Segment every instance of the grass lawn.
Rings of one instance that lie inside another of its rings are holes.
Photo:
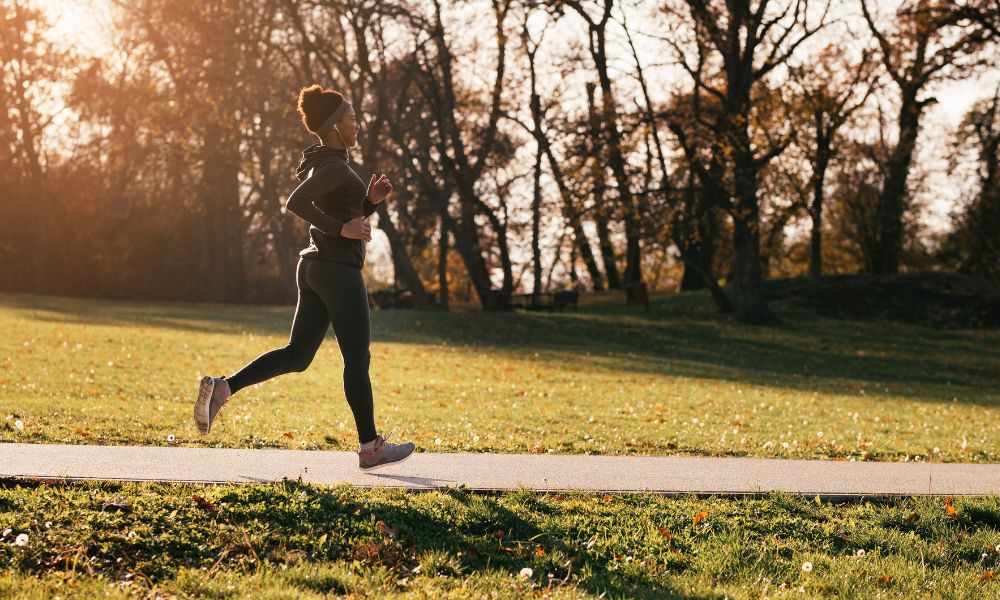
[[[1000,498],[906,499],[836,505],[781,494],[749,499],[534,493],[472,494],[459,490],[423,493],[300,484],[230,485],[63,483],[0,480],[0,597],[35,598],[145,595],[154,588],[159,597],[321,597],[332,594],[421,597],[806,598],[814,597],[995,598],[1000,592]],[[998,461],[1000,439],[995,434],[1000,398],[1000,331],[943,331],[897,324],[832,320],[780,305],[785,327],[740,327],[715,314],[703,294],[654,296],[651,314],[623,305],[617,293],[588,297],[578,314],[375,311],[372,374],[378,424],[417,441],[421,451],[532,452],[780,457],[864,460]],[[277,378],[237,393],[207,438],[198,436],[190,415],[200,374],[230,374],[257,355],[286,343],[293,308],[117,302],[0,294],[0,442],[354,449],[356,436],[341,384],[341,359],[332,333],[309,370]]]
[[[1000,457],[1000,330],[938,330],[908,325],[824,319],[799,309],[777,306],[787,325],[776,329],[739,326],[714,312],[702,293],[654,295],[651,314],[627,306],[618,292],[586,296],[578,314],[373,311],[372,377],[378,427],[415,440],[421,451],[530,452],[776,457],[855,460],[997,462]],[[330,449],[356,449],[356,432],[341,386],[342,361],[332,329],[308,371],[288,374],[238,392],[223,411],[210,437],[199,437],[190,414],[201,374],[230,375],[257,355],[286,344],[294,307],[118,302],[0,293],[0,441]]]
[[[143,595],[155,588],[161,597],[317,598],[332,594],[385,597],[484,597],[747,598],[879,597],[997,598],[1000,588],[1000,498],[912,499],[835,505],[784,495],[738,500],[518,492],[495,495],[452,491],[421,493],[288,483],[246,486],[8,482],[0,491],[0,598],[54,598]]]

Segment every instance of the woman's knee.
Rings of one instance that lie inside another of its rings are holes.
[[[287,355],[287,366],[289,371],[296,372],[303,372],[309,367],[315,356],[315,350],[305,349],[290,345],[283,349]]]
[[[371,359],[371,352],[367,349],[357,351],[344,353],[343,356],[345,365],[345,369],[355,371],[367,371],[370,365]]]

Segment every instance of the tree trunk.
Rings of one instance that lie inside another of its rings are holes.
[[[541,188],[540,184],[542,151],[537,149],[534,167],[533,193],[531,211],[532,209],[532,249],[533,271],[533,286],[532,293],[536,295],[542,293],[542,271],[540,241],[540,222]]]
[[[579,251],[591,278],[592,287],[595,291],[603,289],[604,285],[603,276],[598,266],[588,238],[585,232],[580,215],[575,202],[574,196],[567,187],[562,170],[551,149],[551,145],[546,137],[542,135],[537,140],[545,153],[562,200],[562,210],[564,217],[572,229],[574,236],[573,243]]]
[[[877,234],[877,242],[873,264],[873,273],[878,274],[897,274],[899,269],[903,243],[903,216],[907,208],[908,200],[907,181],[919,130],[919,122],[924,103],[915,100],[916,90],[904,90],[899,119],[899,139],[890,156],[887,176],[878,203]]]
[[[455,221],[445,211],[440,214],[447,224],[447,228],[452,232],[455,249],[459,252],[469,276],[469,281],[478,296],[482,309],[491,309],[492,286],[487,267],[479,241],[479,232],[475,225],[474,216],[469,205],[465,203],[462,207],[463,217],[461,221]]]
[[[439,233],[438,256],[438,284],[439,289],[438,306],[445,311],[449,310],[449,305],[448,268],[448,252],[449,248],[448,237],[448,231],[443,218],[439,217]]]
[[[238,184],[239,164],[238,148],[225,133],[220,125],[210,122],[206,128],[203,140],[202,157],[203,164],[202,199],[205,212],[202,220],[207,272],[206,272],[208,300],[239,303],[245,299],[246,277],[243,262],[243,218],[240,212]]]
[[[822,213],[825,197],[825,174],[833,154],[832,143],[838,127],[846,118],[846,113],[836,115],[833,122],[827,123],[825,112],[818,110],[813,113],[816,131],[815,149],[813,157],[813,172],[811,180],[813,191],[813,198],[809,210],[811,218],[810,254],[809,272],[811,280],[818,282],[822,277]]]
[[[605,183],[605,171],[600,157],[599,140],[602,138],[595,107],[595,87],[593,83],[587,83],[588,106],[592,145],[591,152],[593,163],[591,172],[594,190],[594,218],[597,229],[600,250],[603,261],[609,289],[621,289],[622,286],[617,267],[614,249],[610,239],[609,220],[609,208],[606,203],[604,195]]]
[[[603,122],[606,134],[609,162],[616,181],[623,212],[626,238],[626,267],[623,278],[623,284],[641,281],[641,248],[640,244],[642,216],[630,190],[628,178],[625,168],[625,163],[621,148],[621,135],[618,128],[611,82],[608,72],[605,51],[604,28],[594,30],[596,39],[591,48],[597,51],[593,55],[597,69],[602,93]]]
[[[701,274],[690,263],[684,256],[682,260],[683,271],[679,288],[679,292],[694,291],[704,289],[708,286]]]
[[[745,125],[736,125],[734,132],[740,138],[735,145],[733,178],[735,195],[732,216],[734,227],[733,256],[732,262],[736,297],[737,320],[749,324],[772,324],[777,322],[777,317],[767,306],[763,292],[761,266],[759,202],[757,196],[758,185],[756,160],[752,154]]]
[[[740,322],[752,324],[768,324],[776,322],[776,317],[767,306],[763,293],[761,278],[759,223],[758,207],[755,202],[742,201],[740,206],[747,216],[740,218],[734,215],[733,219],[734,225],[733,259],[734,285],[737,299],[736,306],[737,317]]]
[[[427,309],[431,307],[431,301],[406,249],[405,241],[397,229],[391,219],[386,206],[386,202],[380,202],[376,208],[379,219],[378,227],[385,233],[388,239],[397,282],[401,281],[404,287],[412,293],[413,305],[415,309]]]

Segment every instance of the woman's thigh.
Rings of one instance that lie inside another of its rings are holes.
[[[361,270],[347,265],[316,260],[305,273],[307,283],[322,299],[325,305],[338,342],[345,357],[352,353],[367,353],[371,336],[371,323],[367,292]]]
[[[309,283],[307,276],[309,259],[300,259],[297,268],[296,277],[298,292],[298,297],[288,345],[300,350],[305,354],[314,355],[324,339],[330,324],[328,309],[323,299]]]

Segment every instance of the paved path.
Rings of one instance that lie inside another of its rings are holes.
[[[751,494],[776,490],[825,497],[904,495],[961,495],[1000,494],[1000,464],[890,463],[729,458],[441,453],[417,453],[403,463],[368,472],[358,470],[356,453],[348,452],[260,449],[223,449],[175,447],[110,446],[0,443],[0,477],[29,477],[98,480],[205,482],[268,482],[286,479],[326,484],[351,484],[368,487],[381,486],[422,490],[464,485],[471,490],[509,490],[524,487],[544,491],[574,489],[608,492],[648,491],[669,494]]]

